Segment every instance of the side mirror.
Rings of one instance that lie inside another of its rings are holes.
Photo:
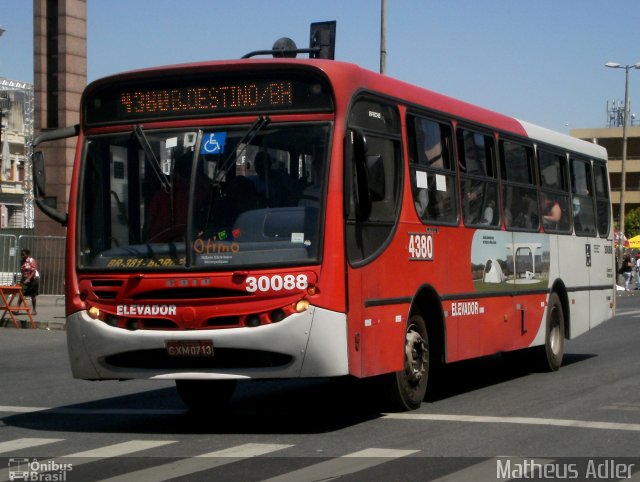
[[[45,197],[46,189],[46,172],[44,154],[40,151],[35,151],[32,157],[32,173],[34,185],[34,199],[36,204],[45,215],[64,226],[67,226],[68,214],[59,212],[51,204]],[[69,127],[48,131],[35,138],[32,145],[34,149],[40,144],[46,142],[59,140],[78,136],[79,130],[79,125],[75,125]]]
[[[34,195],[37,197],[42,197],[46,196],[45,185],[46,187],[46,173],[45,169],[44,156],[42,151],[35,151],[32,163],[33,171],[33,179],[35,190]]]

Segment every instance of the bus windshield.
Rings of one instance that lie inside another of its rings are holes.
[[[261,118],[251,126],[206,127],[202,129],[144,130],[139,125],[127,132],[89,137],[86,145],[81,188],[79,250],[79,269],[219,269],[308,264],[319,261],[321,233],[320,212],[324,197],[330,124],[269,124],[267,119]]]

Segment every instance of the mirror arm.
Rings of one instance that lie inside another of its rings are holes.
[[[35,147],[44,142],[59,140],[78,136],[80,129],[79,123],[76,125],[44,132],[35,138],[32,143],[33,149],[32,167],[33,171],[32,175],[34,188],[34,201],[40,210],[51,219],[66,227],[68,223],[68,214],[60,212],[45,203],[43,196],[44,194],[38,186],[40,185],[44,190],[44,172],[38,173],[38,165],[44,170],[44,162],[34,162],[36,155]]]
[[[43,142],[58,140],[78,136],[80,129],[80,124],[75,125],[44,132],[38,136],[34,139],[32,144],[34,148]]]
[[[41,211],[51,219],[66,227],[68,222],[68,213],[63,213],[45,204],[41,197],[35,197],[34,199],[36,204]]]

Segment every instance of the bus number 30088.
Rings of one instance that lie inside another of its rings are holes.
[[[246,277],[246,291],[252,293],[259,291],[261,292],[276,291],[282,291],[305,290],[308,286],[308,279],[306,274],[299,274],[297,275],[287,275],[283,276],[279,275],[254,277],[255,276]]]

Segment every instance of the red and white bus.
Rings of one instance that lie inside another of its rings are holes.
[[[66,271],[67,336],[73,376],[83,379],[173,379],[183,399],[192,407],[210,406],[229,399],[238,380],[310,377],[376,377],[396,409],[416,409],[425,396],[430,372],[436,365],[503,352],[523,351],[549,371],[561,367],[565,341],[581,334],[613,316],[615,300],[613,234],[606,152],[603,148],[345,63],[322,59],[273,58],[189,64],[129,72],[94,81],[83,93],[79,127],[44,134],[36,142],[78,135],[68,215],[47,211],[68,224]],[[38,198],[44,190],[42,155],[34,158]]]

